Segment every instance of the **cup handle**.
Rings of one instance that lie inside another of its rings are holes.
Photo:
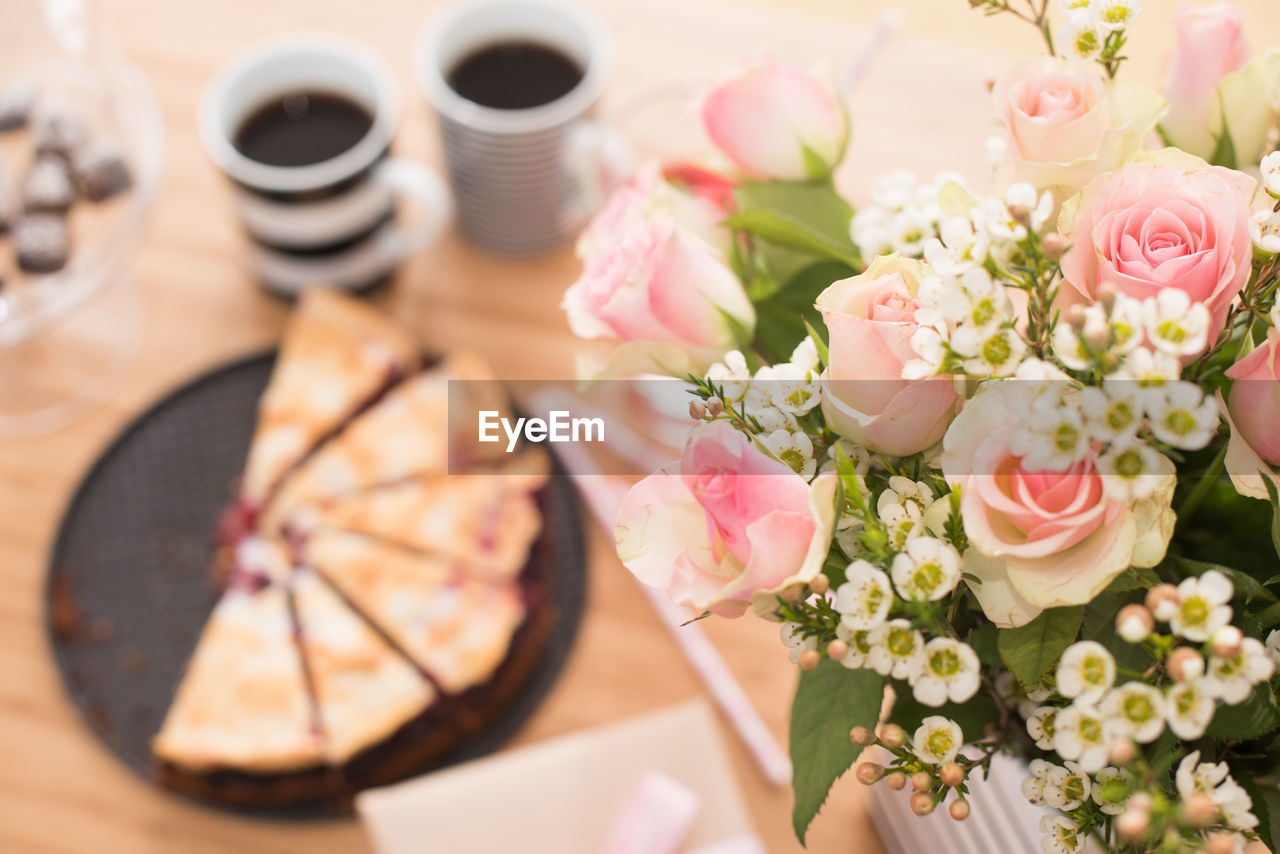
[[[575,178],[583,211],[589,216],[602,208],[609,195],[629,176],[633,168],[634,155],[629,142],[619,130],[603,121],[590,119],[578,124],[571,133],[566,150],[570,172]]]
[[[380,237],[379,247],[389,262],[397,262],[434,244],[452,219],[453,207],[452,200],[443,180],[437,172],[419,161],[398,157],[386,158],[375,170],[371,178],[387,188],[395,197],[406,200],[420,209],[424,216],[422,221],[389,229]]]

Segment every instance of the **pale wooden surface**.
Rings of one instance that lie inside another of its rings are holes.
[[[41,439],[0,444],[0,850],[8,852],[234,852],[238,854],[364,852],[369,849],[355,821],[296,824],[244,820],[190,806],[137,779],[88,734],[63,693],[43,635],[41,590],[47,548],[69,492],[95,456],[128,419],[173,385],[231,357],[266,346],[277,336],[285,307],[258,292],[244,274],[226,188],[200,151],[193,128],[198,93],[213,69],[240,45],[294,28],[339,29],[380,49],[404,84],[404,119],[396,150],[437,161],[435,132],[411,82],[408,57],[412,37],[432,2],[308,0],[105,0],[104,10],[122,48],[150,74],[165,113],[168,137],[164,182],[149,238],[134,268],[150,311],[140,360],[110,405],[73,427]],[[876,67],[854,101],[855,142],[842,180],[858,197],[876,174],[907,165],[927,174],[947,166],[980,174],[982,141],[992,127],[982,84],[1007,62],[1007,53],[1036,51],[1030,32],[1010,20],[985,23],[960,0],[905,2],[905,32]],[[699,153],[697,135],[669,138],[644,133],[663,114],[684,115],[669,104],[637,113],[629,106],[656,87],[696,85],[736,61],[768,52],[796,61],[836,60],[855,47],[880,4],[835,0],[755,0],[729,7],[702,0],[600,3],[618,40],[618,68],[607,106],[661,153]],[[466,345],[482,350],[508,378],[567,377],[574,345],[557,305],[577,266],[568,252],[535,262],[511,263],[488,259],[452,237],[407,265],[382,301],[432,349]],[[608,541],[592,528],[591,596],[580,640],[561,682],[516,742],[526,743],[653,709],[699,694],[698,682],[614,558]],[[704,622],[778,737],[784,738],[794,676],[769,625],[748,620]],[[856,783],[839,783],[810,837],[810,851],[879,852]],[[790,794],[765,785],[727,727],[722,729],[743,788],[771,853],[798,851],[789,827]],[[1159,53],[1173,2],[1148,2],[1147,22],[1134,47]],[[1280,23],[1267,0],[1253,0],[1249,5],[1257,44],[1280,44]],[[1155,70],[1159,56],[1142,56],[1139,69]]]

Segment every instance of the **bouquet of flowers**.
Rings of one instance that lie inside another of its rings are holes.
[[[1238,851],[1257,838],[1280,851],[1280,630],[1280,151],[1280,50],[1250,60],[1239,10],[1227,4],[1178,9],[1173,61],[1163,95],[1123,76],[1125,38],[1141,13],[1138,0],[968,0],[981,13],[1018,15],[1040,32],[1049,56],[1012,66],[991,89],[1005,133],[988,144],[994,194],[979,193],[956,174],[921,183],[908,173],[888,174],[856,213],[831,180],[850,133],[841,93],[817,76],[765,60],[710,89],[699,110],[718,157],[704,165],[650,166],[616,194],[580,240],[585,271],[564,297],[570,323],[586,343],[579,366],[585,379],[662,372],[688,380],[694,428],[681,458],[634,486],[617,517],[617,552],[634,575],[705,615],[772,619],[801,673],[791,719],[796,831],[801,840],[834,783],[870,744],[881,749],[855,770],[859,781],[902,789],[917,815],[945,808],[956,821],[969,816],[968,783],[1002,750],[1028,759],[1027,800],[1057,809],[1040,823],[1045,853],[1080,851],[1090,837],[1111,852]]]

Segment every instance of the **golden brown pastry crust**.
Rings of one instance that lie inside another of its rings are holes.
[[[330,586],[310,570],[299,570],[293,574],[292,591],[300,638],[324,740],[326,758],[331,764],[342,764],[365,749],[385,739],[423,712],[436,699],[436,691],[417,669],[372,629]]]
[[[256,507],[267,499],[281,478],[317,444],[395,380],[415,370],[420,359],[413,339],[383,315],[358,300],[318,287],[305,290],[285,329],[278,360],[270,382],[259,403],[258,421],[241,487],[241,499]]]
[[[458,561],[463,570],[492,578],[514,579],[525,564],[529,550],[541,529],[541,514],[531,493],[501,474],[474,474],[416,479],[330,499],[301,517],[308,528],[327,527],[368,535]]]
[[[314,724],[285,587],[271,584],[254,592],[236,587],[226,591],[207,623],[153,747],[157,756],[184,768],[201,771],[229,768],[263,773],[281,773],[316,765],[324,761],[320,739]]]
[[[320,529],[308,538],[305,549],[306,561],[338,588],[349,601],[379,627],[447,693],[459,693],[490,679],[507,654],[513,636],[527,613],[517,584],[484,580],[461,573],[455,562],[356,534]]]

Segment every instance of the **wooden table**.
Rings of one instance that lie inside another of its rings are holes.
[[[41,593],[47,549],[69,492],[112,435],[161,393],[209,367],[274,341],[286,307],[259,292],[246,276],[226,188],[199,148],[194,131],[197,95],[215,67],[243,44],[294,28],[335,28],[378,47],[404,83],[404,120],[396,149],[439,163],[435,130],[411,83],[409,52],[412,36],[434,3],[385,0],[356,4],[331,0],[106,0],[102,9],[124,51],[148,72],[162,104],[168,135],[164,180],[149,236],[134,269],[149,309],[140,360],[109,405],[72,427],[45,438],[0,443],[0,852],[156,852],[366,852],[368,846],[356,821],[297,824],[245,820],[191,806],[138,779],[90,735],[65,697],[44,636]],[[859,199],[874,176],[907,165],[926,175],[946,167],[981,175],[982,141],[992,128],[983,84],[1008,61],[992,49],[1036,51],[1031,35],[1013,20],[985,23],[960,0],[905,2],[907,30],[876,66],[853,101],[855,142],[841,182]],[[628,106],[662,86],[689,87],[763,51],[806,64],[848,55],[875,10],[843,0],[764,0],[727,7],[704,0],[612,0],[601,5],[618,41],[618,68],[606,107],[661,153],[697,154],[703,148],[690,123],[652,134],[652,121]],[[569,377],[574,344],[557,304],[578,268],[569,252],[522,264],[488,258],[452,237],[408,264],[380,300],[432,349],[471,346],[486,354],[506,378]],[[591,595],[579,642],[560,683],[515,743],[528,743],[664,706],[700,694],[700,685],[612,553],[610,542],[592,527]],[[704,622],[779,739],[784,739],[794,676],[770,624],[744,619]],[[856,782],[839,783],[811,835],[810,850],[873,853],[882,851],[869,825]],[[790,794],[765,784],[729,729],[723,732],[759,830],[773,853],[799,851],[790,831]],[[1280,21],[1266,11],[1272,0],[1250,0],[1256,44],[1280,44]],[[1155,51],[1162,43],[1172,2],[1148,2],[1149,27],[1134,43]],[[913,31],[949,38],[949,42],[921,40]],[[1140,59],[1141,69],[1155,68],[1157,56]],[[988,52],[958,46],[963,36]]]

